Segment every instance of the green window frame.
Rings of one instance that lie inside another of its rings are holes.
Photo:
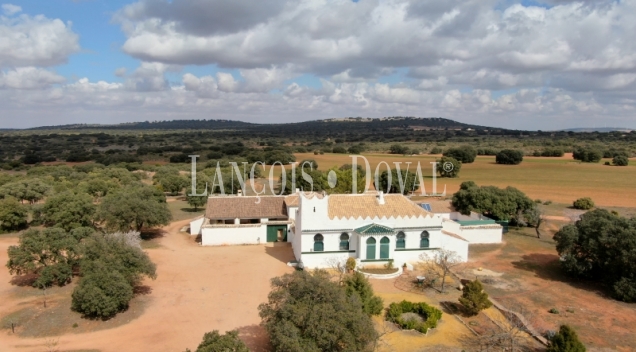
[[[405,245],[405,238],[406,236],[404,232],[401,231],[397,233],[396,240],[396,249],[402,249],[406,248]]]
[[[368,260],[372,260],[376,259],[376,242],[375,238],[371,237],[367,239],[366,244],[366,248],[367,250],[366,255],[366,259]]]
[[[420,248],[428,248],[430,247],[430,243],[429,238],[430,240],[430,235],[428,231],[424,231],[421,233],[420,240]]]
[[[318,234],[314,236],[314,244],[313,248],[314,252],[320,252],[324,251],[324,236],[320,234]]]
[[[349,250],[350,248],[350,237],[348,233],[344,232],[340,235],[340,244],[339,249],[342,250]]]

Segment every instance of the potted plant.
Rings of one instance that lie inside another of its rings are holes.
[[[405,272],[407,271],[407,265],[405,262],[402,267],[404,273]]]
[[[356,261],[353,257],[349,257],[346,262],[345,266],[348,273],[352,273],[355,270],[356,266]]]

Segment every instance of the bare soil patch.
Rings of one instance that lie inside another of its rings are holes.
[[[620,302],[610,298],[604,288],[595,283],[573,279],[563,274],[554,243],[551,238],[558,227],[547,226],[550,230],[550,234],[539,239],[533,236],[534,229],[513,230],[504,236],[505,243],[500,245],[480,246],[476,250],[471,246],[470,260],[460,274],[469,277],[473,275],[482,280],[488,293],[508,308],[521,308],[526,310],[532,323],[538,331],[555,330],[562,324],[568,324],[576,329],[579,336],[590,350],[603,350],[636,351],[636,336],[633,332],[633,328],[636,324],[636,305]],[[478,267],[503,273],[500,277],[493,277],[474,275]],[[559,313],[554,315],[548,311],[554,307]]]
[[[129,310],[106,322],[82,319],[78,314],[70,311],[70,292],[73,286],[51,289],[49,296],[51,303],[46,309],[42,308],[40,291],[27,286],[18,286],[11,283],[12,278],[6,269],[0,269],[0,317],[12,316],[25,318],[29,326],[19,327],[14,335],[9,327],[3,325],[0,331],[0,351],[42,351],[53,338],[57,343],[56,349],[67,351],[182,351],[187,347],[196,348],[204,333],[215,329],[223,332],[238,328],[241,337],[252,351],[265,351],[269,348],[267,336],[263,328],[259,326],[258,305],[266,301],[270,290],[269,279],[293,271],[285,263],[294,258],[290,247],[240,246],[214,247],[201,247],[189,235],[178,231],[188,224],[187,220],[173,223],[165,228],[165,234],[150,240],[159,242],[160,247],[147,250],[151,258],[157,265],[157,279],[144,281],[145,287],[139,288],[138,295],[132,302]],[[7,262],[7,246],[18,243],[16,237],[0,236],[0,263]],[[73,328],[75,321],[79,327]]]

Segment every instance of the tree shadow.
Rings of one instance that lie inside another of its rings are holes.
[[[34,273],[29,273],[31,274],[17,275],[13,276],[10,281],[10,284],[21,287],[33,287],[33,285],[37,279],[38,279],[39,275]]]
[[[274,245],[273,247],[265,246],[265,253],[278,260],[286,264],[291,261],[295,260],[294,254],[291,246],[278,246]]]
[[[240,327],[237,329],[239,333],[239,337],[247,346],[250,351],[255,352],[268,352],[273,350],[267,332],[264,327],[259,325],[254,324],[252,325]]]
[[[562,282],[576,288],[592,292],[597,294],[602,297],[611,299],[609,292],[602,285],[602,283],[574,278],[566,275],[561,267],[560,263],[559,256],[555,254],[539,253],[524,255],[521,260],[511,262],[514,268],[534,273],[538,278],[549,281],[555,281]]]
[[[152,289],[150,286],[144,285],[140,285],[133,287],[133,294],[136,295],[146,295],[151,294],[153,290]]]
[[[150,229],[142,229],[140,236],[142,240],[150,240],[163,237],[166,235],[166,231],[162,229],[158,228],[154,228]]]
[[[181,211],[186,212],[193,213],[197,213],[203,210],[200,206],[199,208],[195,209],[196,208],[180,208]]]

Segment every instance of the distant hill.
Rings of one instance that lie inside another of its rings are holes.
[[[435,117],[427,118],[402,117],[366,118],[356,117],[347,117],[291,123],[271,124],[258,124],[232,120],[180,120],[135,122],[109,125],[95,124],[79,124],[36,127],[28,130],[81,130],[92,129],[115,130],[241,130],[258,129],[264,131],[276,132],[282,129],[287,132],[304,131],[311,129],[332,130],[337,131],[363,129],[368,130],[404,129],[427,130],[464,130],[468,129],[481,130],[504,130],[502,129],[466,124],[448,119]]]

